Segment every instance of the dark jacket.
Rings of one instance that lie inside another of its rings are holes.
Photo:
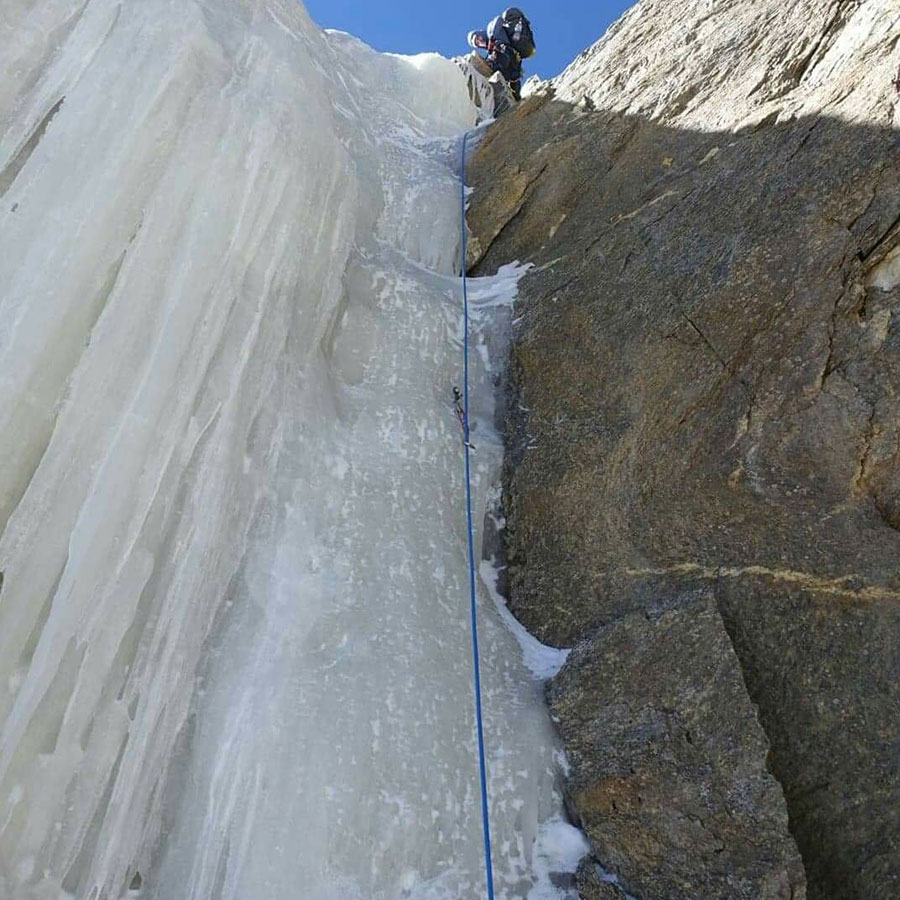
[[[503,23],[502,16],[498,16],[489,23],[486,30],[473,32],[470,36],[470,43],[476,47],[482,46],[488,48],[488,61],[495,72],[500,72],[513,90],[517,96],[522,76],[522,63],[520,57],[512,47],[509,35]],[[477,43],[475,39],[480,39],[481,43]]]

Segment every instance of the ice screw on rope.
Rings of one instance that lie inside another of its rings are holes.
[[[460,181],[461,199],[461,274],[463,298],[463,322],[464,330],[463,353],[463,391],[461,411],[465,460],[467,521],[470,585],[470,600],[476,721],[478,746],[485,863],[488,900],[494,900],[490,826],[486,770],[477,614],[476,569],[472,501],[471,472],[471,451],[469,420],[469,318],[466,263],[467,253],[466,209],[466,148],[469,135],[467,131],[462,142]]]
[[[467,426],[467,420],[463,405],[463,397],[458,387],[453,386],[453,396],[456,415],[464,445],[473,451],[477,449],[471,442]]]

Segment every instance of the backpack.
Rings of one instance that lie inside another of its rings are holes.
[[[502,16],[502,22],[509,36],[513,48],[523,60],[531,57],[537,52],[533,34],[529,20],[525,16],[518,8],[513,7],[505,10]]]

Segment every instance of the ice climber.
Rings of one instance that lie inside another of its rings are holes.
[[[479,56],[490,68],[492,73],[499,72],[507,83],[516,102],[520,99],[522,72],[522,60],[534,55],[536,48],[530,22],[520,9],[513,7],[507,9],[499,16],[493,19],[484,31],[471,31],[468,36],[469,45],[478,50],[487,50],[488,54],[486,60]]]

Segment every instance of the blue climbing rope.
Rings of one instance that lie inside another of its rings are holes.
[[[485,863],[488,900],[494,900],[491,842],[486,770],[479,646],[478,637],[475,551],[472,505],[470,432],[469,427],[469,316],[466,263],[467,253],[466,206],[466,148],[469,135],[468,131],[463,137],[460,174],[461,192],[461,273],[463,296],[464,339],[463,346],[463,423],[465,467],[469,565],[470,573],[470,598],[473,656],[475,702],[478,746]]]

